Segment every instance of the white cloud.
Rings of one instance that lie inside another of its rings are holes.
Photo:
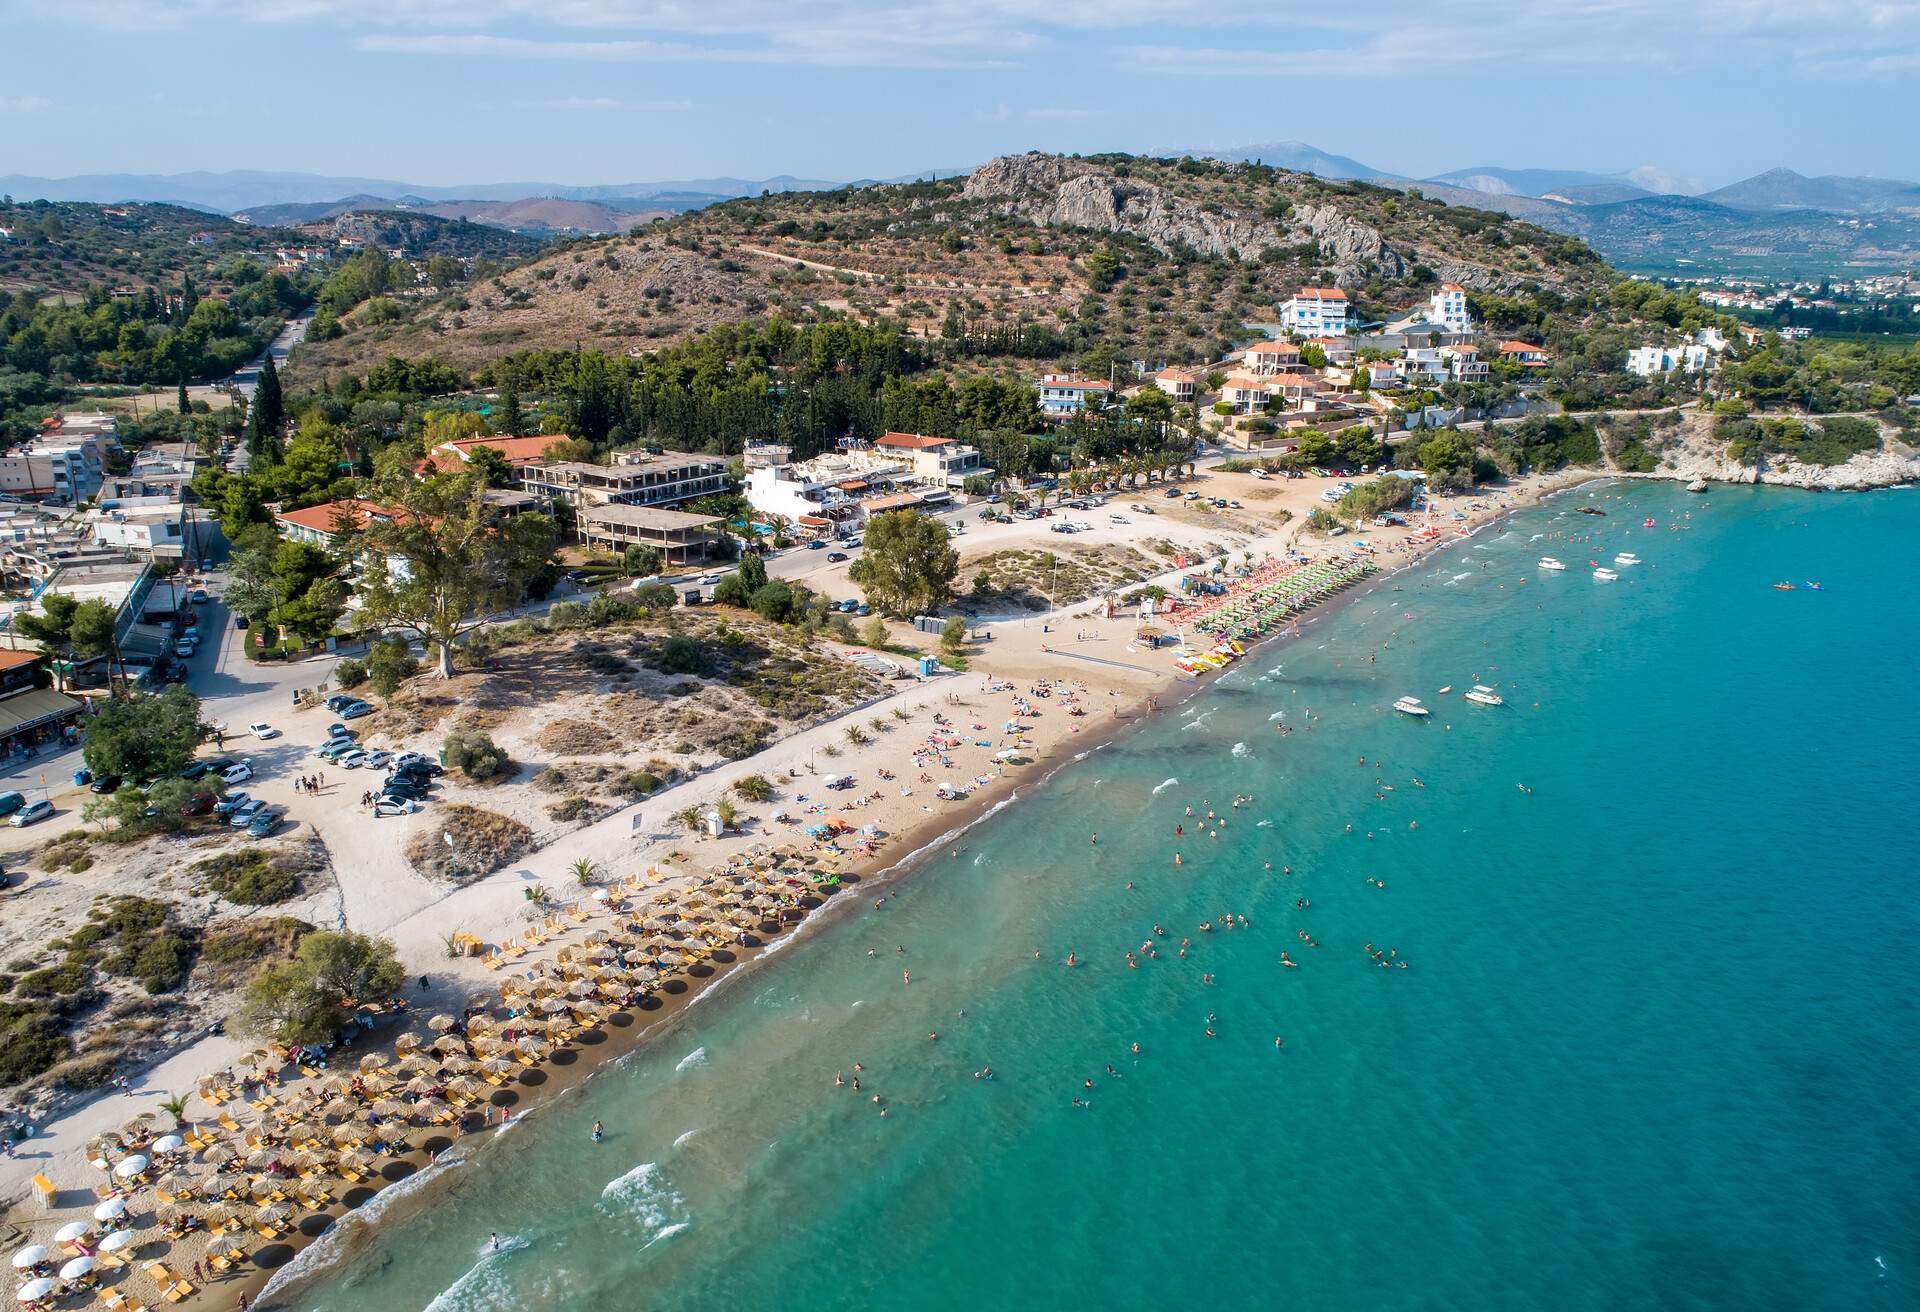
[[[655,100],[631,102],[611,97],[572,96],[543,99],[526,99],[514,102],[517,109],[567,112],[580,111],[605,112],[618,111],[653,113],[669,113],[686,112],[695,108],[692,100]]]
[[[1084,58],[1133,72],[1348,78],[1459,70],[1508,74],[1543,68],[1723,68],[1832,77],[1908,75],[1920,64],[1920,2],[1900,0],[1559,0],[1530,6],[1507,0],[1380,0],[1356,10],[1275,4],[1231,15],[1193,0],[664,0],[0,0],[0,15],[125,29],[260,24],[327,26],[352,34],[361,49],[379,54],[619,63],[686,62],[884,68],[1039,66],[1038,55]]]
[[[37,114],[53,108],[53,102],[47,98],[35,95],[22,95],[18,96],[0,96],[0,113],[9,114]]]

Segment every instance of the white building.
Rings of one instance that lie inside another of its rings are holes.
[[[976,448],[949,438],[889,431],[874,441],[875,453],[886,457],[908,461],[916,481],[929,487],[948,488],[961,486],[967,478],[987,471]]]
[[[1192,403],[1196,398],[1199,380],[1195,373],[1174,367],[1159,370],[1154,376],[1154,385],[1178,403]]]
[[[1280,305],[1282,326],[1287,330],[1306,337],[1344,337],[1348,330],[1348,302],[1345,292],[1337,288],[1302,287],[1294,297]]]
[[[1465,333],[1473,330],[1467,307],[1466,291],[1461,285],[1448,282],[1430,297],[1428,318],[1449,331]]]
[[[755,511],[764,516],[778,516],[811,529],[837,528],[850,531],[865,520],[864,502],[914,484],[916,477],[912,461],[873,451],[853,450],[824,454],[808,461],[794,462],[784,447],[755,447],[748,461],[745,495]]]
[[[1089,401],[1110,391],[1108,383],[1062,374],[1048,374],[1038,381],[1041,411],[1049,416],[1062,417],[1078,413],[1087,408]]]
[[[1690,374],[1700,372],[1708,366],[1712,354],[1707,346],[1696,343],[1682,346],[1647,346],[1630,350],[1625,367],[1630,372],[1643,377],[1678,370]]]

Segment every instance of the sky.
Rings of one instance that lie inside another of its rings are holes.
[[[374,176],[432,185],[533,180],[569,184],[783,174],[840,181],[966,167],[1006,151],[1171,151],[1297,139],[1409,177],[1484,165],[1620,171],[1646,165],[1713,187],[1770,167],[1920,179],[1920,0],[1376,0],[1357,7],[1272,0],[1246,9],[1190,0],[262,0],[0,0],[0,173],[40,174],[260,169]]]

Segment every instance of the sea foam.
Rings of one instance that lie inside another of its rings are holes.
[[[619,1219],[635,1223],[646,1233],[649,1245],[670,1233],[679,1233],[692,1219],[684,1198],[673,1186],[657,1163],[647,1162],[641,1164],[607,1184],[602,1190],[601,1207]]]
[[[1151,790],[1152,794],[1156,796],[1179,783],[1178,778],[1169,778]]]
[[[676,1072],[682,1073],[696,1066],[704,1065],[707,1060],[707,1052],[703,1045],[695,1049],[680,1060],[675,1067]]]

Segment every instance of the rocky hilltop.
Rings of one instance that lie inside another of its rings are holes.
[[[1167,254],[1185,248],[1201,255],[1254,261],[1274,250],[1294,251],[1310,244],[1338,284],[1357,287],[1374,278],[1402,279],[1418,261],[1440,277],[1479,289],[1502,290],[1519,282],[1512,272],[1427,251],[1419,261],[1407,259],[1379,230],[1330,203],[1286,204],[1277,220],[1211,203],[1196,203],[1166,185],[1124,175],[1072,157],[1031,155],[1002,156],[976,169],[965,181],[959,198],[1042,227],[1075,229],[1130,235]]]

